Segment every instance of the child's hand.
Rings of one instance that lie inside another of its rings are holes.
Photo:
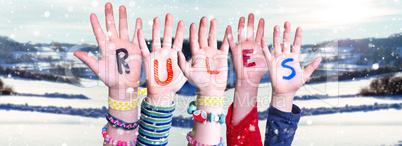
[[[297,28],[292,50],[290,44],[290,23],[286,21],[284,25],[285,29],[283,36],[283,44],[280,43],[280,30],[279,26],[274,26],[273,45],[274,49],[270,54],[264,37],[262,40],[262,45],[263,49],[269,68],[269,74],[272,86],[273,91],[273,95],[271,104],[277,108],[286,111],[290,112],[292,107],[293,98],[296,92],[307,80],[316,68],[317,68],[321,61],[320,57],[315,58],[313,62],[308,65],[304,70],[302,70],[299,62],[301,43],[302,31],[301,27]]]
[[[241,17],[239,21],[238,32],[238,39],[239,43],[236,46],[232,33],[231,27],[229,25],[228,36],[227,36],[229,43],[231,51],[232,49],[232,54],[234,66],[236,72],[237,80],[246,81],[249,85],[254,86],[258,86],[261,79],[266,73],[268,69],[266,63],[265,57],[263,55],[261,44],[261,40],[263,36],[264,32],[264,19],[260,19],[258,26],[257,33],[254,40],[254,16],[251,12],[248,17],[247,31],[247,35],[245,35],[246,31],[244,30],[245,24],[245,18]]]
[[[130,91],[136,92],[139,85],[139,82],[141,70],[141,56],[136,33],[134,32],[133,43],[130,43],[129,38],[127,24],[127,18],[126,9],[124,6],[120,6],[119,11],[119,35],[117,32],[111,3],[107,3],[105,6],[106,26],[109,40],[103,32],[101,27],[95,14],[91,14],[90,18],[93,30],[94,33],[99,46],[102,53],[102,57],[99,61],[85,52],[79,51],[74,52],[74,55],[87,64],[94,73],[109,87],[110,91],[117,91],[109,94],[126,93],[128,88],[134,88]],[[141,28],[141,19],[137,19],[135,32],[136,31]],[[112,97],[121,97],[125,95],[120,94],[115,96],[109,95]]]
[[[153,43],[153,49],[152,53],[150,53],[145,41],[144,36],[142,30],[139,30],[138,34],[139,38],[139,42],[144,62],[144,73],[146,80],[149,100],[156,100],[154,101],[147,101],[151,103],[166,104],[166,106],[170,106],[173,99],[172,95],[180,89],[187,80],[184,76],[177,63],[177,51],[181,52],[183,41],[184,25],[184,21],[179,21],[173,46],[171,45],[172,37],[172,23],[173,19],[171,14],[166,14],[164,34],[162,47],[161,47],[159,27],[160,25],[160,21],[158,17],[155,18],[153,22],[153,33],[152,37]],[[156,101],[163,97],[168,97],[167,103],[161,103],[161,101]]]
[[[183,53],[179,51],[179,64],[185,75],[188,79],[198,87],[200,95],[219,96],[223,93],[226,87],[227,81],[228,52],[229,46],[225,36],[223,43],[220,50],[217,49],[216,32],[217,23],[215,19],[211,20],[211,24],[209,34],[209,40],[207,34],[207,18],[203,17],[201,20],[200,25],[198,36],[197,35],[197,29],[195,23],[191,24],[190,29],[190,43],[191,47],[192,59],[188,62],[187,62]]]

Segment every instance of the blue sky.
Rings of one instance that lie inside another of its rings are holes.
[[[173,16],[175,26],[179,20],[185,21],[185,38],[188,38],[188,28],[193,21],[198,24],[201,17],[206,16],[210,19],[215,18],[218,22],[218,39],[222,40],[226,25],[230,25],[237,30],[238,19],[242,16],[246,17],[250,13],[254,13],[256,18],[264,18],[266,22],[265,29],[265,36],[270,44],[272,41],[273,26],[278,25],[282,27],[285,21],[291,21],[293,34],[297,26],[303,27],[303,44],[313,44],[328,40],[348,38],[387,37],[392,34],[402,32],[402,0],[281,0],[263,0],[231,1],[215,0],[211,1],[203,0],[197,1],[179,0],[169,1],[143,0],[129,1],[112,1],[115,12],[115,18],[118,19],[118,7],[124,4],[127,8],[130,34],[133,34],[134,22],[137,17],[142,18],[146,40],[151,38],[152,19],[155,17],[160,17],[163,24],[165,14],[170,12]],[[98,0],[89,0],[85,1],[71,0],[38,0],[22,1],[0,0],[1,7],[0,12],[0,35],[4,36],[8,36],[20,42],[44,43],[48,43],[53,41],[71,43],[88,42],[95,42],[89,19],[89,14],[96,13],[104,29],[104,4],[108,1]]]

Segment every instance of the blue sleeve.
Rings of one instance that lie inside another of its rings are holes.
[[[299,107],[293,104],[292,111],[291,113],[281,111],[272,106],[269,107],[268,112],[268,117],[266,125],[265,139],[264,144],[266,146],[290,146],[292,143],[297,127],[297,125],[300,119],[301,115],[301,111]]]

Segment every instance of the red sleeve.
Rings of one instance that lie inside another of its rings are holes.
[[[232,125],[231,123],[232,119],[232,108],[233,102],[229,107],[226,119],[226,126],[227,130],[226,134],[227,140],[227,145],[230,146],[238,145],[257,146],[262,146],[261,136],[259,131],[258,122],[257,105],[254,106],[254,107],[246,117],[236,125]]]

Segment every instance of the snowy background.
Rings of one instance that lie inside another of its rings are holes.
[[[369,86],[372,80],[388,75],[401,76],[402,56],[402,7],[398,0],[382,1],[373,0],[363,1],[349,1],[345,0],[325,2],[314,0],[292,3],[280,1],[205,1],[190,2],[178,0],[170,2],[124,1],[113,2],[116,20],[118,5],[126,5],[130,24],[133,24],[136,17],[142,17],[147,40],[151,38],[152,19],[156,16],[163,18],[167,12],[172,13],[175,21],[184,20],[187,28],[191,22],[198,22],[202,16],[218,19],[218,36],[222,36],[227,25],[237,28],[238,18],[252,12],[256,18],[266,18],[266,34],[268,42],[272,42],[272,29],[274,25],[282,25],[285,20],[291,21],[293,27],[292,32],[300,25],[304,30],[301,59],[303,67],[316,57],[322,57],[323,61],[313,76],[317,78],[321,76],[326,80],[320,80],[304,85],[297,93],[294,103],[305,111],[295,135],[293,145],[402,145],[402,95],[372,96],[362,96],[358,95],[362,88]],[[1,7],[0,26],[0,78],[7,87],[11,87],[17,93],[13,95],[0,95],[0,138],[0,145],[60,145],[64,146],[79,145],[101,145],[102,139],[100,132],[106,121],[102,115],[107,107],[107,89],[85,65],[71,54],[76,50],[90,51],[93,56],[100,56],[89,22],[89,13],[96,13],[103,27],[105,1],[14,1],[0,0]],[[191,128],[190,116],[186,112],[187,104],[195,98],[196,87],[187,82],[175,97],[177,107],[174,113],[175,123],[170,132],[169,145],[186,145],[185,135]],[[271,88],[268,75],[265,75],[259,87],[258,99],[259,125],[263,139],[265,131],[266,111],[270,102]],[[226,101],[225,112],[233,99],[234,91],[232,87],[235,77],[233,67],[229,61],[229,69],[228,89],[225,93]],[[365,70],[373,71],[366,75],[342,74],[351,71],[361,72]],[[386,72],[371,73],[382,69],[387,66],[394,68]],[[58,75],[54,79],[44,78],[44,74]],[[221,135],[225,138],[225,126],[222,126]],[[74,77],[69,82],[65,82],[64,77]],[[326,75],[333,75],[340,78],[331,79]],[[41,77],[33,80],[32,73]],[[185,52],[187,59],[192,56]],[[30,69],[30,73],[20,71]],[[134,26],[129,26],[130,32]],[[188,39],[188,31],[185,36]]]

